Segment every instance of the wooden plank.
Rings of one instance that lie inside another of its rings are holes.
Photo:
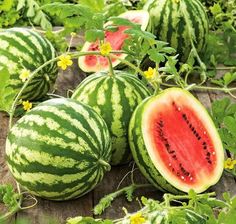
[[[37,205],[30,209],[27,209],[18,213],[17,216],[17,220],[25,219],[30,221],[30,224],[40,224],[44,223],[46,224],[50,222],[59,224],[60,223],[65,223],[66,219],[70,217],[73,217],[81,215],[82,216],[92,216],[92,198],[93,196],[91,191],[90,193],[78,199],[74,200],[67,201],[61,202],[56,202],[50,201],[45,199],[37,198],[38,202]],[[32,200],[28,202],[23,204],[24,206],[28,206],[32,204],[34,200]]]
[[[78,65],[78,61],[77,59],[73,59],[73,65],[69,67],[68,67],[66,71],[60,71],[57,79],[55,85],[55,93],[61,96],[67,97],[68,95],[71,96],[71,91],[73,91],[78,85],[86,76],[86,74],[79,69]]]
[[[7,134],[8,126],[8,117],[5,113],[1,112],[0,113],[0,184],[13,184],[15,187],[15,182],[7,167],[5,160],[5,143]],[[6,208],[2,205],[0,203],[0,209],[1,213],[4,213],[6,210]],[[15,219],[16,216],[13,216],[12,218],[8,220],[10,222],[8,223],[13,223]]]

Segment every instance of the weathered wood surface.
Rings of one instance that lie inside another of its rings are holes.
[[[113,192],[119,185],[121,180],[128,172],[132,170],[133,165],[131,164],[124,166],[114,167],[110,172],[106,174],[104,179],[100,185],[98,185],[96,189],[79,199],[65,202],[54,202],[38,198],[38,204],[34,207],[18,213],[8,223],[15,223],[15,221],[23,218],[29,220],[29,224],[42,224],[53,223],[49,221],[54,219],[55,223],[65,223],[66,218],[79,215],[88,216],[92,216],[92,208],[99,200],[102,197],[106,194]],[[60,95],[66,96],[68,88],[69,89],[73,90],[77,85],[85,76],[79,69],[77,65],[77,61],[75,59],[73,66],[65,72],[60,74],[56,84],[56,93]],[[8,116],[0,112],[0,183],[15,183],[7,168],[4,158],[5,142],[8,126]],[[140,208],[139,202],[136,199],[132,204],[126,201],[125,197],[120,197],[113,203],[111,207],[107,209],[101,217],[106,218],[118,218],[123,216],[122,207],[126,207],[128,211],[134,211]],[[219,183],[210,189],[210,191],[216,191],[219,198],[222,197],[222,192],[229,191],[232,195],[236,195],[236,187],[235,180],[225,174],[221,179]],[[195,94],[204,105],[209,109],[211,102],[215,99],[224,96],[220,93],[209,94],[208,92],[195,92]],[[159,192],[153,188],[146,189],[140,189],[135,195],[136,197],[143,195],[147,197],[152,197],[156,199],[161,199],[163,193]],[[134,177],[136,183],[146,183],[146,181],[139,171],[135,168]],[[121,184],[121,187],[131,183],[130,176],[129,174]],[[34,202],[30,201],[25,203],[25,205],[29,205]],[[0,211],[3,211],[4,208],[0,206]]]

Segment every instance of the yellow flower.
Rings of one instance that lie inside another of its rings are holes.
[[[157,73],[156,69],[154,67],[154,69],[150,67],[149,67],[147,71],[144,71],[145,78],[149,80],[154,78]]]
[[[32,107],[32,103],[31,103],[27,100],[28,101],[23,101],[22,103],[24,110],[29,111],[30,111],[30,110]]]
[[[72,32],[70,33],[71,37],[75,37],[76,35],[76,33],[74,32]]]
[[[20,76],[19,76],[22,81],[24,82],[28,79],[30,75],[30,71],[26,69],[23,69],[20,74]]]
[[[232,170],[236,164],[236,160],[232,160],[231,158],[227,158],[227,159],[224,163],[224,168],[227,169],[231,169]]]
[[[112,48],[109,42],[105,42],[107,43],[103,43],[100,47],[100,53],[104,56],[108,56],[112,49]]]
[[[62,70],[66,70],[69,65],[70,67],[73,63],[72,59],[71,61],[71,56],[69,55],[62,55],[59,57],[59,61],[57,63],[58,66],[61,67]]]
[[[141,212],[139,212],[135,214],[130,217],[130,224],[141,224],[145,222],[146,221],[144,217],[142,216]]]

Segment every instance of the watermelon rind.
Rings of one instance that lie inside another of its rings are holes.
[[[132,116],[129,127],[129,141],[133,157],[140,170],[147,179],[158,189],[174,193],[180,193],[187,192],[192,189],[199,194],[218,182],[222,174],[224,165],[224,152],[222,142],[213,122],[208,113],[201,103],[187,91],[177,88],[170,88],[163,91],[159,94],[145,99],[136,109]],[[153,134],[148,131],[148,125],[151,120],[149,116],[151,111],[156,110],[158,111],[158,101],[165,101],[169,97],[174,96],[176,99],[178,95],[184,96],[191,106],[201,119],[207,128],[209,134],[214,143],[216,151],[217,165],[212,176],[205,176],[201,183],[195,186],[189,186],[180,181],[168,172],[162,162],[162,159],[157,157],[153,150],[154,150],[149,135]]]
[[[155,0],[151,2],[153,3],[148,2],[146,7],[150,14],[150,18],[152,26],[152,32],[156,35],[157,39],[167,42],[171,45],[170,46],[176,49],[179,56],[180,60],[184,62],[188,59],[190,52],[192,48],[191,39],[198,53],[202,52],[205,49],[207,36],[209,32],[209,23],[205,8],[199,0]]]
[[[56,51],[50,42],[44,37],[32,30],[24,28],[10,28],[12,29],[0,30],[0,75],[1,87],[0,110],[9,111],[13,99],[23,86],[24,82],[19,78],[23,68],[32,72],[46,62],[56,57]],[[56,62],[53,62],[43,68],[31,81],[23,92],[21,98],[30,101],[39,100],[46,95],[53,86],[57,77],[58,69]]]
[[[11,129],[8,135],[6,143],[6,155],[8,166],[14,177],[20,185],[31,193],[38,196],[52,200],[66,200],[80,197],[93,189],[103,179],[104,173],[110,169],[111,147],[111,141],[108,129],[103,119],[90,107],[71,99],[60,98],[62,99],[53,99],[43,102],[23,116]]]
[[[110,76],[109,72],[99,72],[89,76],[79,84],[72,96],[72,98],[89,105],[101,115],[107,124],[112,138],[112,147],[113,153],[111,163],[113,165],[125,164],[131,160],[131,154],[128,142],[128,130],[129,122],[133,112],[138,104],[144,99],[150,95],[150,91],[135,75],[120,71],[114,70],[114,76]]]
[[[125,18],[127,17],[125,16],[130,16],[134,15],[135,16],[139,15],[142,20],[141,29],[145,31],[148,26],[149,22],[149,14],[147,11],[143,10],[129,10],[131,11],[127,11],[119,15],[118,17]],[[99,63],[95,64],[92,66],[90,66],[86,65],[84,56],[80,57],[79,56],[78,62],[80,69],[88,73],[94,72],[105,71],[109,70],[109,65],[108,65],[105,67],[103,66]],[[81,52],[87,52],[92,43],[90,42],[85,42],[81,50]],[[120,60],[116,60],[112,62],[112,66],[115,67],[119,64],[120,64]],[[121,59],[125,59],[127,56],[127,54],[119,54],[119,58]],[[107,22],[104,26],[107,27],[105,26],[111,25],[111,22]]]

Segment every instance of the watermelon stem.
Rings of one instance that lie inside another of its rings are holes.
[[[114,76],[113,77],[115,76],[113,68],[112,63],[111,57],[108,55],[107,57],[109,65],[109,72],[110,76]]]
[[[12,126],[12,122],[15,111],[16,108],[22,94],[28,85],[37,74],[40,71],[45,67],[56,61],[60,58],[60,55],[46,62],[40,66],[31,73],[29,77],[24,83],[24,84],[16,96],[11,106],[9,113],[9,130],[10,130]],[[73,58],[77,58],[82,56],[91,55],[101,55],[100,51],[87,51],[85,52],[77,52],[67,53],[67,55],[69,55]],[[111,51],[111,53],[118,54],[125,53],[122,51]]]
[[[114,199],[123,194],[126,194],[127,198],[128,201],[132,201],[132,195],[135,190],[139,188],[152,187],[152,185],[150,184],[132,184],[116,191],[106,195],[102,198],[100,199],[99,203],[95,206],[93,210],[95,215],[101,215],[105,209],[109,207]]]
[[[144,77],[145,77],[144,72],[138,67],[131,63],[125,59],[120,58],[117,56],[113,54],[110,56],[115,59],[119,60],[124,64],[125,64],[136,71],[137,73],[138,75],[138,73]]]
[[[98,163],[105,167],[106,172],[107,171],[110,171],[111,169],[111,165],[102,159],[100,159],[99,158]]]

